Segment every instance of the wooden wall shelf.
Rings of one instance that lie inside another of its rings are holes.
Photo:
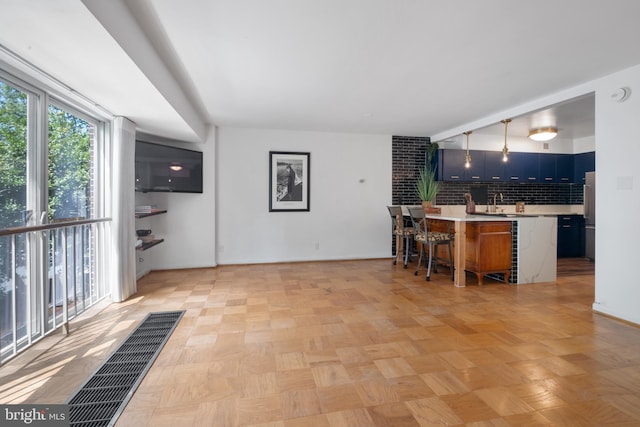
[[[157,239],[147,242],[142,242],[144,243],[140,246],[136,248],[136,250],[143,251],[144,251],[165,241],[163,240],[165,239]]]
[[[167,213],[167,210],[155,210],[151,212],[147,212],[143,213],[139,212],[135,213],[135,217],[136,219],[145,218],[151,216]]]

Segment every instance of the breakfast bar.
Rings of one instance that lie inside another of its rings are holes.
[[[552,216],[496,213],[498,214],[469,214],[444,211],[440,214],[426,214],[426,219],[453,222],[455,234],[454,245],[454,284],[457,288],[466,286],[466,272],[470,271],[478,275],[478,283],[482,286],[484,274],[504,271],[504,282],[514,285],[555,281],[557,266],[556,258],[557,244],[557,216]],[[503,258],[504,254],[496,255],[503,250],[499,247],[505,243],[505,230],[509,230],[511,257],[510,267],[505,271],[501,261],[493,258],[497,256]],[[478,256],[484,260],[480,262]]]

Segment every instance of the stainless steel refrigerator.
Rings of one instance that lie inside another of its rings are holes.
[[[585,230],[585,257],[595,262],[595,223],[596,219],[595,210],[595,172],[585,172],[584,197],[584,208]]]

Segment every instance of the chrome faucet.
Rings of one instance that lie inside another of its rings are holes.
[[[497,197],[499,194],[501,203],[503,202],[503,194],[501,193],[495,193],[493,199],[493,212],[496,212],[497,210]]]

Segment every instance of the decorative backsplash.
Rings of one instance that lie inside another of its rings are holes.
[[[515,205],[516,202],[523,201],[528,205],[578,205],[583,204],[583,186],[579,184],[567,184],[517,183],[488,183],[486,184],[488,197],[492,198],[495,193],[503,193],[503,201],[498,200],[499,204],[508,205]],[[436,202],[437,205],[464,205],[465,201],[463,196],[465,192],[469,192],[472,187],[479,185],[474,183],[448,182],[441,182],[441,190],[437,197]]]
[[[392,204],[421,204],[414,186],[419,170],[425,165],[426,148],[430,141],[428,137],[392,136]],[[513,205],[518,201],[523,201],[528,205],[578,205],[583,204],[583,186],[579,184],[508,183],[487,183],[487,193],[490,198],[496,193],[502,193],[504,199],[500,204]],[[441,182],[441,190],[436,199],[436,205],[465,205],[464,193],[470,191],[471,187],[479,184],[468,182]]]

